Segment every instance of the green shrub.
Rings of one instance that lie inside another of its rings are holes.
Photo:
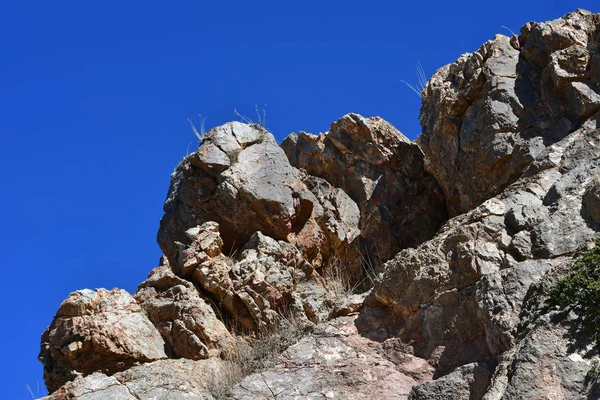
[[[593,360],[591,364],[591,366],[586,376],[586,378],[590,380],[593,383],[597,383],[600,378],[600,364],[599,360]]]
[[[557,306],[563,309],[571,309],[577,313],[582,319],[582,324],[587,333],[595,340],[596,344],[600,344],[600,238],[595,241],[595,247],[589,251],[583,252],[576,262],[572,271],[569,275],[559,280],[550,290],[548,304],[551,306]]]

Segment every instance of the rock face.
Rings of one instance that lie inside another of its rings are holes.
[[[418,145],[411,142],[389,123],[379,118],[364,118],[356,114],[348,114],[333,124],[326,134],[314,135],[302,132],[288,136],[281,144],[292,165],[305,171],[312,176],[319,177],[345,192],[360,208],[359,224],[362,250],[369,258],[371,263],[377,264],[394,256],[400,249],[416,246],[432,236],[447,218],[443,195],[434,178],[424,170],[424,156]]]
[[[230,394],[229,398],[237,400],[247,400],[267,398],[276,393],[279,398],[292,399],[394,399],[405,399],[415,384],[431,379],[433,369],[426,362],[410,355],[397,351],[392,351],[359,335],[354,324],[356,316],[338,318],[327,323],[317,325],[312,335],[305,338],[288,348],[279,358],[275,367],[266,371],[250,375],[241,381]]]
[[[511,39],[498,35],[475,52],[461,56],[457,61],[442,68],[433,75],[423,94],[423,105],[420,116],[423,132],[418,141],[427,158],[426,169],[436,177],[444,192],[451,216],[464,213],[496,194],[520,177],[525,169],[544,148],[564,138],[600,109],[600,60],[596,27],[600,16],[579,9],[561,19],[546,23],[528,23],[522,28],[520,36]]]
[[[588,390],[583,371],[590,368],[585,351],[571,348],[560,327],[551,323],[532,326],[534,321],[550,321],[547,310],[539,306],[546,291],[533,292],[535,286],[543,287],[556,280],[556,271],[571,263],[577,251],[593,243],[599,227],[594,219],[594,201],[600,164],[600,130],[596,129],[600,114],[595,114],[582,123],[580,128],[542,150],[531,160],[518,181],[509,186],[501,193],[468,212],[450,220],[433,239],[414,249],[405,249],[385,265],[368,302],[374,308],[363,312],[362,328],[366,333],[373,326],[372,337],[380,335],[381,325],[374,322],[372,315],[381,321],[380,313],[389,313],[387,329],[410,346],[415,355],[428,359],[437,369],[437,375],[444,375],[469,362],[499,363],[485,398],[545,398],[551,393],[563,392],[566,399]],[[545,359],[543,371],[532,373],[541,367],[539,359]],[[414,398],[422,398],[424,391],[419,391]],[[383,305],[388,311],[382,311],[377,305]],[[534,354],[537,361],[529,361]]]
[[[164,342],[137,302],[124,290],[114,289],[110,291],[103,289],[93,291],[87,289],[72,293],[60,306],[52,324],[43,334],[40,357],[44,365],[44,376],[49,392],[53,392],[65,383],[76,377],[75,371],[84,375],[97,371],[110,374],[126,369],[137,363],[149,362],[167,357],[164,351]]]
[[[180,243],[188,243],[187,230],[211,221],[218,222],[226,253],[232,253],[243,246],[257,230],[276,240],[284,240],[298,247],[306,259],[317,267],[324,263],[335,249],[344,257],[342,243],[352,249],[350,244],[357,235],[357,227],[352,216],[345,219],[345,209],[339,222],[331,213],[326,215],[319,201],[303,183],[299,171],[293,168],[271,134],[259,126],[233,122],[210,130],[204,137],[198,150],[183,160],[173,174],[171,187],[164,207],[165,212],[158,235],[158,242],[173,267],[180,268],[178,257]],[[344,207],[355,208],[347,199],[340,199]],[[330,244],[327,236],[334,236],[337,240]],[[330,225],[334,230],[328,235],[327,229]]]
[[[174,171],[157,239],[165,256],[132,296],[118,289],[73,292],[63,303],[42,338],[40,358],[51,400],[68,399],[366,399],[600,399],[600,386],[589,374],[598,359],[598,346],[584,330],[577,310],[550,308],[546,302],[551,286],[569,272],[580,251],[592,247],[600,227],[600,15],[578,10],[552,22],[526,24],[518,37],[499,36],[437,71],[425,89],[420,117],[424,134],[413,144],[383,119],[349,114],[334,123],[326,134],[293,133],[278,147],[272,135],[260,126],[232,122],[208,131],[196,152],[184,158]]]

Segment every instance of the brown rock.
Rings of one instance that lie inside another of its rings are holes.
[[[146,281],[142,282],[139,286],[135,298],[145,311],[149,318],[162,335],[171,352],[170,356],[174,358],[185,358],[195,360],[207,358],[211,356],[219,356],[221,352],[230,353],[233,349],[235,341],[222,322],[218,319],[210,305],[199,295],[198,291],[191,282],[182,279],[173,274],[168,266],[162,266],[153,270]]]
[[[292,165],[305,171],[312,176],[322,178],[334,187],[341,189],[358,205],[360,212],[358,227],[361,233],[361,249],[369,263],[376,265],[390,258],[401,249],[416,246],[433,235],[447,217],[443,196],[434,178],[423,170],[423,154],[417,145],[412,143],[389,123],[377,117],[368,119],[356,114],[349,114],[332,124],[327,134],[315,135],[302,132],[288,136],[281,145]],[[307,177],[305,181],[309,187],[316,187],[315,177]]]
[[[333,295],[322,287],[322,278],[303,257],[298,248],[285,241],[278,241],[259,232],[252,235],[245,245],[230,257],[214,253],[212,257],[205,253],[207,236],[212,243],[220,243],[219,225],[213,222],[207,222],[201,226],[187,231],[188,236],[195,239],[189,246],[180,243],[178,261],[183,267],[180,273],[196,283],[205,297],[209,298],[219,311],[232,325],[229,329],[236,329],[238,323],[243,328],[251,330],[262,330],[278,322],[280,312],[292,312],[296,318],[318,322],[327,315],[327,305]]]
[[[260,126],[233,122],[213,129],[206,133],[197,152],[183,159],[172,175],[172,182],[164,208],[165,212],[158,235],[158,242],[171,265],[178,274],[183,273],[180,254],[181,243],[186,246],[195,240],[209,257],[214,257],[223,250],[226,254],[231,254],[244,245],[254,233],[259,231],[276,240],[284,240],[297,246],[305,259],[317,268],[327,264],[332,253],[339,249],[339,243],[329,243],[333,236],[323,232],[324,227],[335,222],[337,216],[327,215],[327,221],[320,221],[324,218],[322,206],[302,181],[300,172],[291,166],[271,134]],[[212,241],[216,236],[204,229],[206,237],[194,238],[194,233],[184,234],[190,229],[194,230],[208,222],[219,224],[221,243]],[[341,241],[347,243],[355,234],[350,226],[347,238]],[[346,229],[347,221],[339,222]]]
[[[40,355],[40,359],[44,365],[44,377],[48,391],[52,392],[65,383],[73,379],[80,374],[84,376],[98,371],[109,375],[126,369],[137,363],[153,361],[167,357],[164,351],[164,343],[160,335],[134,299],[124,290],[114,289],[110,291],[104,289],[92,290],[86,289],[72,293],[60,306],[52,323],[43,334]]]

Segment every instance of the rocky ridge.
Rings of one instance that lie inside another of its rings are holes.
[[[373,399],[599,399],[600,389],[587,376],[598,349],[590,338],[575,329],[579,317],[544,305],[550,286],[568,272],[579,252],[592,246],[600,228],[600,15],[578,10],[552,22],[526,24],[517,37],[499,36],[434,73],[422,95],[422,135],[412,143],[385,120],[349,114],[335,122],[326,134],[292,133],[279,147],[271,133],[259,126],[232,122],[206,132],[197,151],[184,158],[174,171],[157,238],[164,256],[133,296],[121,290],[80,290],[65,299],[42,339],[40,357],[51,399]],[[248,362],[263,357],[260,367]],[[294,335],[280,327],[294,326]]]

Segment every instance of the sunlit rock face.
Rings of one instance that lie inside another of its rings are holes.
[[[545,23],[528,23],[521,30],[520,36],[511,38],[498,35],[475,52],[462,55],[457,61],[438,70],[432,77],[423,93],[423,105],[420,116],[423,132],[418,141],[426,157],[426,169],[435,176],[444,192],[451,216],[464,213],[496,194],[521,177],[524,171],[542,151],[578,129],[600,109],[600,56],[598,52],[598,15],[579,10],[559,19]]]
[[[581,251],[592,247],[600,226],[600,15],[578,10],[552,22],[526,24],[518,37],[499,36],[434,73],[422,95],[422,135],[413,143],[382,118],[347,114],[334,123],[326,133],[315,135],[303,132],[290,135],[278,146],[272,134],[259,125],[230,122],[206,132],[197,151],[185,157],[173,173],[157,238],[164,257],[133,296],[120,289],[81,290],[68,295],[42,338],[40,357],[51,400],[74,399],[372,399],[495,399],[600,398],[599,388],[588,379],[596,344],[578,327],[582,321],[576,310],[561,311],[546,306],[547,294],[557,279],[568,274]]]

